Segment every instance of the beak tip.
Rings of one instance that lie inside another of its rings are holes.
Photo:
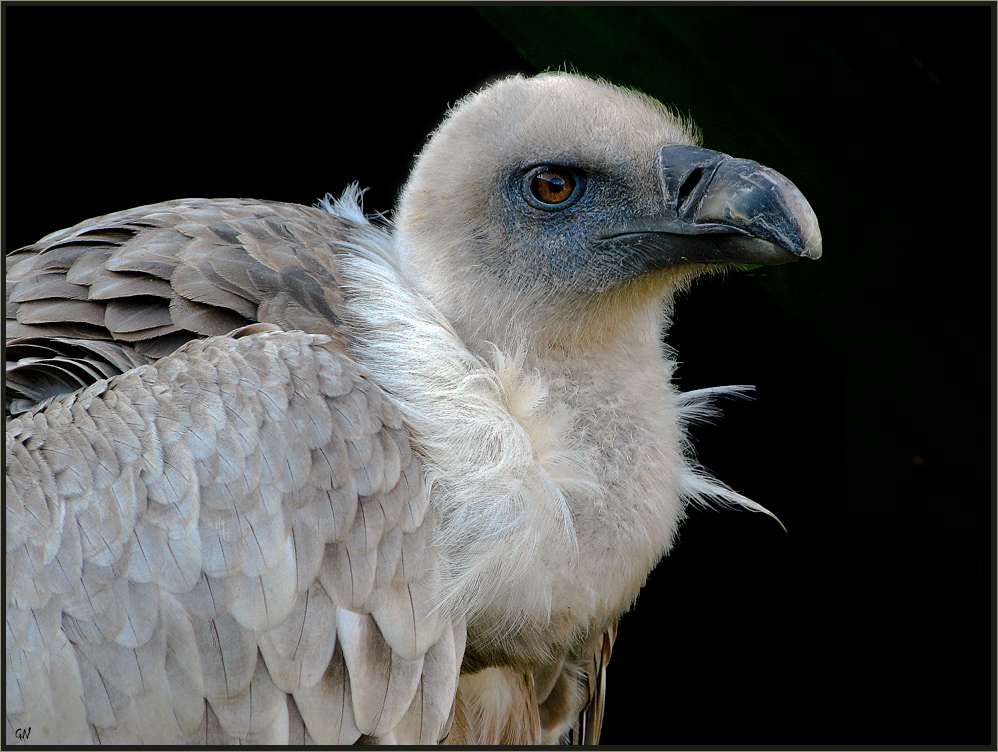
[[[804,241],[802,245],[801,257],[816,260],[822,256],[822,239],[820,231],[818,227],[817,220],[813,212],[809,212],[809,215],[801,228],[801,236]]]
[[[816,214],[800,190],[790,181],[778,173],[768,168],[764,168],[774,184],[780,186],[787,214],[791,218],[791,223],[797,225],[796,230],[800,251],[793,251],[802,258],[817,259],[822,256],[822,239]]]

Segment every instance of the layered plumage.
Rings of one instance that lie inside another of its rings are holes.
[[[684,426],[707,410],[711,393],[677,394],[661,339],[673,295],[698,274],[731,262],[775,263],[821,253],[814,213],[788,180],[757,165],[698,148],[690,126],[644,96],[569,74],[501,80],[458,104],[425,146],[390,224],[365,219],[355,189],[316,208],[242,200],[177,200],[90,220],[7,256],[7,354],[7,739],[30,725],[30,742],[275,742],[524,743],[599,739],[607,664],[619,619],[674,538],[686,503],[711,499],[759,510],[759,506],[710,479],[689,458]]]

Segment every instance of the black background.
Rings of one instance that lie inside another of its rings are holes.
[[[458,97],[500,75],[562,66],[641,88],[693,117],[703,129],[705,146],[765,163],[790,177],[810,200],[822,225],[825,258],[700,283],[678,305],[669,343],[678,351],[680,388],[754,383],[754,401],[727,401],[721,422],[696,431],[698,458],[724,481],[776,512],[790,532],[758,514],[692,510],[675,549],[660,565],[622,626],[613,658],[603,740],[606,744],[909,746],[995,745],[994,464],[995,97],[994,6],[710,7],[239,7],[22,7],[9,3],[3,12],[3,246],[8,251],[91,216],[171,198],[240,196],[310,203],[354,180],[370,188],[365,207],[388,212],[425,136]]]

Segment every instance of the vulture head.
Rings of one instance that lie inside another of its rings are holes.
[[[546,344],[593,346],[593,340],[629,324],[647,308],[661,309],[662,299],[700,273],[730,264],[776,264],[821,254],[821,240],[815,215],[797,188],[780,174],[757,163],[701,148],[695,127],[649,96],[568,73],[549,73],[530,78],[510,77],[461,100],[427,142],[404,189],[399,210],[399,232],[412,269],[448,318],[470,339],[505,340],[509,335],[544,339]]]

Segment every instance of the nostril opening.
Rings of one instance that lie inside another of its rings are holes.
[[[704,168],[695,168],[689,175],[680,187],[677,199],[677,208],[681,208],[686,202],[688,198],[700,182],[704,173]]]

